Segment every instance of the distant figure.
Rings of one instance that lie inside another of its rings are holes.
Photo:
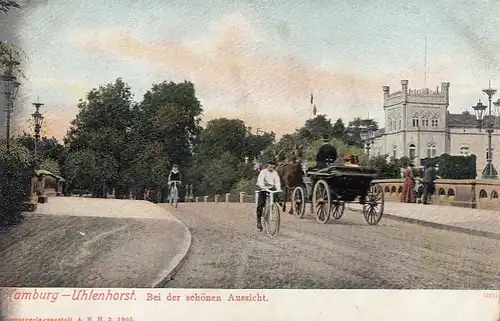
[[[428,165],[425,170],[423,180],[424,189],[423,198],[423,204],[428,204],[430,196],[434,193],[435,189],[435,181],[437,177],[435,167],[432,165]]]
[[[335,162],[337,158],[337,151],[335,147],[329,143],[329,139],[328,135],[324,135],[323,138],[323,145],[320,147],[318,152],[316,156],[316,167],[317,169],[321,169],[325,168],[329,166]]]
[[[414,181],[413,172],[411,165],[411,164],[408,163],[406,168],[404,172],[404,180],[403,191],[401,197],[401,202],[408,203],[412,203],[413,201],[413,185]]]

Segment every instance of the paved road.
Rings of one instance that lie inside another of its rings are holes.
[[[23,223],[8,229],[0,229],[0,287],[14,286],[19,287],[151,287],[168,274],[164,270],[170,263],[177,249],[173,241],[179,242],[184,237],[183,230],[168,220],[73,216],[29,214]]]
[[[347,211],[341,220],[324,225],[318,224],[312,217],[301,219],[283,213],[280,235],[274,239],[270,239],[262,232],[256,230],[252,204],[179,204],[179,208],[171,212],[189,227],[193,240],[189,256],[183,267],[176,276],[166,287],[206,288],[362,288],[369,289],[380,288],[401,289],[420,288],[469,289],[500,289],[500,275],[498,268],[500,261],[500,241],[456,232],[440,230],[383,218],[378,226],[368,226],[360,213]]]

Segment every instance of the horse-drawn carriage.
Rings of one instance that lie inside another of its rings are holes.
[[[376,225],[382,217],[384,208],[384,192],[382,186],[371,181],[378,175],[376,170],[359,167],[343,166],[330,166],[320,170],[314,169],[306,172],[302,179],[303,183],[294,189],[292,195],[292,210],[298,216],[302,218],[306,210],[306,204],[310,204],[310,208],[311,214],[315,213],[317,221],[326,224],[332,215],[336,219],[340,219],[344,213],[345,203],[352,203],[357,202],[362,205],[362,209],[364,217],[367,223],[371,225]]]

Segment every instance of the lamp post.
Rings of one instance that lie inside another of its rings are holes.
[[[488,145],[486,161],[486,165],[482,173],[482,179],[498,179],[498,173],[494,167],[492,161],[493,156],[492,149],[492,137],[494,122],[492,115],[491,102],[492,96],[496,93],[496,89],[489,88],[482,90],[488,97],[489,102],[488,107],[488,115],[484,115],[487,107],[479,100],[477,104],[473,108],[475,112],[477,121],[477,126],[480,132],[482,128],[486,128],[486,131],[488,135]]]
[[[43,116],[39,111],[40,107],[44,105],[43,103],[35,102],[37,103],[32,103],[35,108],[35,112],[31,115],[34,123],[35,139],[35,145],[34,150],[35,160],[37,157],[37,147],[40,137],[40,133],[44,118]]]
[[[13,111],[14,101],[17,95],[20,84],[17,80],[13,73],[8,71],[1,76],[1,84],[2,92],[5,98],[5,110],[7,115],[6,134],[6,142],[7,152],[11,151],[10,150],[10,129],[11,115]]]
[[[359,127],[360,129],[360,137],[363,142],[364,142],[366,151],[367,151],[368,159],[370,156],[370,149],[371,149],[374,142],[375,131],[373,127],[371,126],[364,126],[364,125]]]

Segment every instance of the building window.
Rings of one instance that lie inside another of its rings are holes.
[[[389,118],[388,123],[388,128],[391,129],[392,129],[392,125],[393,127],[392,123],[393,123],[391,118],[390,120]]]
[[[413,121],[412,119],[413,123],[413,127],[419,127],[419,120],[417,116],[415,116],[417,115],[413,116]]]
[[[437,117],[433,117],[431,121],[431,126],[434,127],[438,127],[438,119]]]
[[[393,148],[393,158],[395,158],[396,160],[397,156],[397,146],[394,145]]]
[[[410,159],[414,159],[416,156],[416,148],[414,144],[411,144],[409,147],[409,157]]]
[[[424,127],[428,127],[429,125],[429,119],[426,117],[425,116],[422,120],[422,126]]]
[[[399,119],[399,130],[403,129],[402,128],[402,121],[403,120]]]
[[[433,143],[429,143],[427,147],[427,158],[432,158],[436,157],[437,152],[436,149],[436,145]]]
[[[470,152],[469,150],[469,146],[466,146],[464,145],[460,147],[460,155],[463,156],[469,156]]]

